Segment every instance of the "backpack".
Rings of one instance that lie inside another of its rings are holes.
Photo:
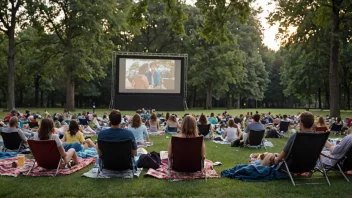
[[[159,168],[159,167],[161,163],[160,154],[156,152],[152,151],[154,152],[152,152],[148,154],[144,154],[140,155],[138,162],[138,168],[151,168],[155,169]]]
[[[272,129],[268,131],[266,136],[264,137],[267,138],[279,138],[279,137],[275,129]]]

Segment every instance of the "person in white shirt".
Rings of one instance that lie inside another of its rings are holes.
[[[228,120],[228,126],[225,130],[223,136],[223,140],[228,142],[232,142],[241,137],[242,133],[241,129],[237,126],[232,118]]]

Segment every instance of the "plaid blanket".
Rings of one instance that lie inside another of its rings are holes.
[[[154,132],[149,132],[148,130],[148,134],[153,136],[164,135],[165,135],[165,132],[164,131]]]
[[[34,161],[34,159],[26,159],[24,167],[17,167],[13,168],[12,165],[13,161],[17,163],[17,157],[13,157],[15,158],[10,158],[2,160],[0,160],[0,175],[3,176],[9,176],[16,177],[20,175],[27,175],[28,172],[32,166]],[[76,172],[82,169],[95,162],[95,158],[88,158],[84,159],[80,158],[80,164],[74,166],[70,168],[66,168],[60,169],[57,175],[68,175]],[[41,167],[40,167],[36,164],[29,176],[51,176],[55,174],[56,170],[48,170]]]
[[[168,179],[168,160],[166,159],[162,159],[162,162],[159,168],[155,170],[153,169],[149,169],[146,174],[147,175],[158,178],[159,179]],[[179,180],[196,179],[200,179],[205,177],[203,173],[199,171],[200,172],[190,173],[184,173],[173,171],[171,171],[170,178],[173,180]],[[213,162],[209,160],[205,160],[205,167],[207,178],[220,178],[220,177],[213,168]]]

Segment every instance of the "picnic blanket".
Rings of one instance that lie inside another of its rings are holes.
[[[166,159],[162,157],[161,164],[159,168],[155,170],[156,169],[149,169],[146,174],[146,175],[158,178],[159,179],[168,179],[168,161],[167,157]],[[177,172],[172,170],[170,174],[170,178],[175,181],[191,179],[198,179],[205,178],[204,174],[201,171],[193,173],[185,173]],[[213,168],[213,162],[209,160],[205,160],[205,169],[207,177],[208,178],[218,178],[220,177]],[[161,156],[165,156],[165,152],[166,154],[168,153],[163,151],[163,153],[161,153]]]
[[[143,148],[153,146],[153,142],[137,142],[137,147],[139,148]]]
[[[15,158],[10,158],[2,160],[0,160],[0,175],[5,176],[11,176],[16,177],[22,174],[23,175],[27,175],[28,172],[32,166],[33,165],[34,159],[26,159],[25,162],[25,166],[23,167],[19,167],[13,168],[11,163],[16,162],[17,164],[17,157],[13,157]],[[57,175],[68,175],[76,172],[82,169],[95,162],[95,158],[85,158],[87,159],[80,158],[80,164],[74,166],[70,168],[66,168],[60,169],[59,170]],[[40,167],[36,164],[35,166],[29,175],[30,176],[51,176],[55,174],[56,170],[53,169],[49,170]]]
[[[81,175],[90,178],[124,178],[128,179],[129,178],[133,178],[133,171],[131,170],[119,171],[115,171],[104,169],[97,175],[99,169],[99,165],[98,161],[100,160],[97,156],[97,160],[94,166],[91,170]],[[139,177],[143,168],[137,168],[134,174],[135,177]],[[138,155],[134,158],[136,162],[139,158],[140,154],[139,152]]]
[[[250,182],[259,182],[275,180],[289,178],[285,175],[281,173],[277,170],[275,166],[259,166],[251,164],[250,165],[240,164],[231,169],[225,170],[221,172],[221,176]]]
[[[165,132],[164,131],[154,132],[149,132],[148,130],[148,134],[153,136],[164,135],[165,135]]]
[[[225,141],[220,141],[212,140],[214,143],[219,144],[231,144],[231,142]]]
[[[85,158],[96,157],[98,154],[96,148],[87,148],[82,150],[78,152],[77,151],[77,156],[81,158]]]
[[[0,159],[5,159],[14,157],[18,154],[15,152],[0,152]]]

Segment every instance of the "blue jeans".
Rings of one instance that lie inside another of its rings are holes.
[[[75,149],[76,152],[78,152],[82,150],[83,150],[83,149],[82,145],[78,142],[76,142],[71,144],[63,143],[63,146],[66,152],[70,149],[72,148]]]

